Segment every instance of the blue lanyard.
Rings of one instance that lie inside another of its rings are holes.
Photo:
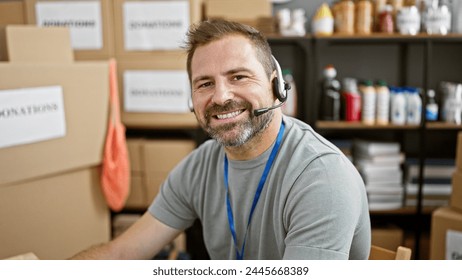
[[[228,219],[230,229],[234,242],[236,253],[236,259],[241,260],[243,259],[246,240],[247,235],[249,227],[251,222],[252,216],[257,204],[259,199],[268,175],[273,163],[280,146],[284,132],[285,128],[284,122],[282,122],[278,133],[276,142],[272,150],[258,185],[253,201],[251,209],[249,215],[245,234],[241,250],[238,249],[236,234],[232,209],[229,195],[228,178],[228,160],[226,154],[224,160],[224,180],[226,192],[226,199]]]

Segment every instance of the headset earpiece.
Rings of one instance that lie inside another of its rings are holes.
[[[190,95],[188,99],[188,107],[190,111],[190,112],[194,112],[194,109],[192,100],[192,96]]]
[[[290,88],[290,84],[289,84],[284,81],[282,71],[280,66],[278,62],[272,54],[272,58],[275,68],[276,72],[276,76],[277,77],[273,78],[272,85],[273,91],[275,95],[280,102],[285,102],[287,99],[287,92]]]

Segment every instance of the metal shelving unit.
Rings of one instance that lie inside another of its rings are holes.
[[[426,122],[423,110],[421,125],[405,125],[401,126],[393,125],[365,125],[359,122],[350,122],[340,121],[336,122],[319,120],[319,108],[321,92],[319,84],[321,80],[318,76],[326,60],[326,54],[335,58],[344,57],[352,65],[337,65],[341,70],[352,69],[352,73],[385,74],[385,79],[393,81],[389,84],[402,85],[416,84],[425,91],[430,88],[434,88],[438,78],[433,78],[434,74],[446,75],[438,69],[434,71],[435,47],[449,45],[462,47],[462,34],[436,35],[419,34],[415,36],[392,34],[394,35],[372,34],[366,36],[346,35],[292,37],[283,37],[275,35],[268,36],[271,47],[298,46],[303,54],[302,58],[292,53],[283,53],[284,56],[294,56],[298,64],[306,64],[297,70],[306,72],[297,74],[296,79],[299,84],[300,105],[301,113],[299,117],[314,127],[319,132],[329,137],[335,134],[376,134],[397,135],[399,141],[404,141],[404,135],[411,134],[419,140],[414,144],[418,146],[416,156],[419,161],[419,185],[417,197],[418,201],[416,206],[387,211],[370,211],[373,217],[404,217],[414,223],[415,239],[414,255],[416,259],[420,259],[420,241],[422,232],[432,213],[435,208],[422,206],[423,170],[427,154],[426,149],[432,144],[427,142],[428,133],[438,133],[442,131],[456,132],[462,129],[462,125],[458,125],[439,122]],[[368,51],[364,52],[364,47],[377,51],[392,52],[382,57],[374,57]],[[365,61],[358,60],[356,65],[351,53],[360,52],[359,56],[365,56]],[[374,59],[384,61],[387,66],[382,69],[377,65],[367,65],[374,64]],[[457,70],[462,81],[462,67]],[[342,53],[343,48],[347,49],[348,53]],[[424,95],[423,104],[424,109],[426,102]],[[440,137],[450,137],[444,134]],[[336,51],[330,51],[331,47]]]

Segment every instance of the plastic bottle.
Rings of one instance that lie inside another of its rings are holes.
[[[375,124],[376,108],[376,93],[371,80],[365,80],[361,87],[360,85],[360,90],[362,102],[361,118],[363,123],[368,125],[372,125]]]
[[[396,16],[396,22],[397,28],[400,34],[405,35],[416,35],[420,32],[421,19],[419,9],[415,6],[407,6],[401,8],[398,12]]]
[[[390,87],[391,104],[391,108],[390,112],[391,116],[391,123],[395,125],[404,125],[406,122],[406,99],[401,89],[396,87]]]
[[[292,74],[290,70],[285,68],[282,72],[284,79],[284,81],[290,84],[290,88],[287,93],[287,99],[285,103],[282,107],[283,114],[294,117],[297,115],[297,90],[295,82]]]
[[[437,121],[438,119],[438,114],[439,108],[437,103],[435,99],[435,92],[433,89],[429,89],[427,92],[427,98],[425,114],[427,122],[428,121]]]
[[[393,10],[392,5],[386,4],[380,12],[378,18],[378,22],[377,27],[378,25],[378,31],[383,33],[392,34],[394,31],[394,21],[392,12]]]
[[[323,3],[318,9],[316,13],[313,17],[312,24],[312,33],[316,35],[332,35],[334,30],[334,20],[332,12],[329,7],[327,3]]]
[[[386,125],[389,123],[390,101],[390,92],[385,81],[381,80],[379,80],[376,85],[377,102],[376,103],[376,123],[379,125]]]
[[[342,98],[344,101],[344,112],[345,120],[350,122],[357,121],[361,121],[361,96],[358,91],[357,83],[356,79],[352,78],[344,78],[342,85]]]
[[[432,0],[430,6],[424,11],[423,18],[423,23],[424,29],[427,34],[440,34],[445,35],[449,33],[451,29],[451,12],[448,6],[444,2],[437,0]]]
[[[325,120],[337,121],[340,120],[340,82],[336,78],[337,72],[333,65],[328,65],[324,68],[323,75],[324,77],[322,85],[322,119]]]
[[[421,121],[422,107],[422,101],[418,91],[416,88],[415,88],[410,87],[406,89],[407,93],[407,116],[406,120],[407,124],[414,125],[419,125]]]

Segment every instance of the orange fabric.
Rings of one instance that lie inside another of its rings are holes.
[[[110,59],[110,73],[109,71],[110,87],[110,113],[102,166],[102,175],[101,179],[102,189],[108,205],[114,211],[120,211],[124,206],[129,193],[130,185],[130,173],[129,160],[125,135],[125,128],[120,119],[120,108],[117,81],[116,63],[114,59]]]

